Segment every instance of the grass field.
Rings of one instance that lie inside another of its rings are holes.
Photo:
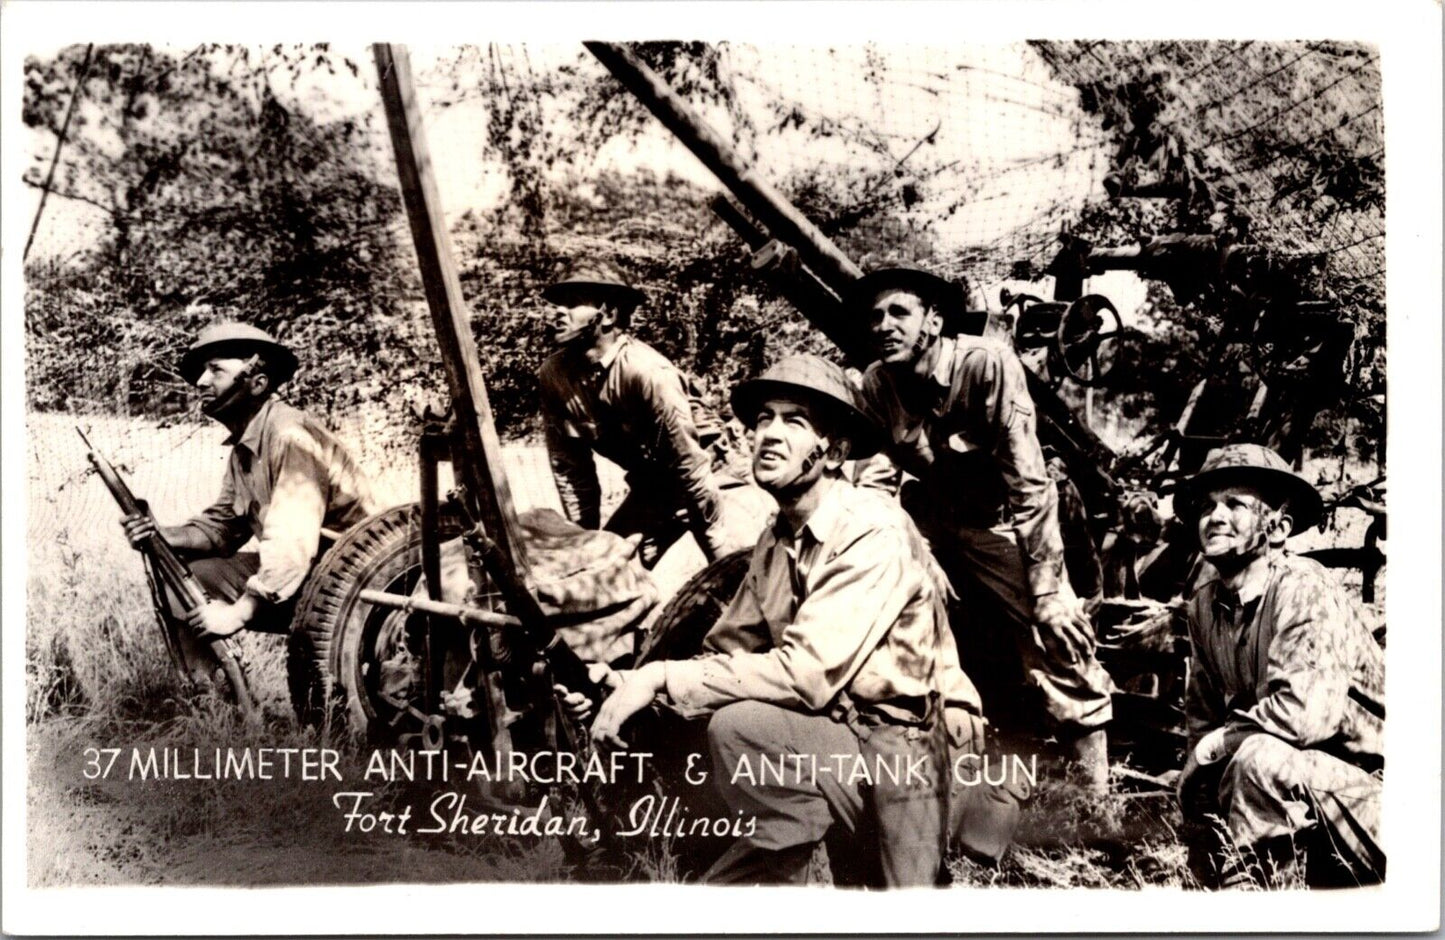
[[[28,880],[31,885],[114,884],[264,884],[568,880],[585,878],[554,841],[451,835],[415,838],[343,832],[332,796],[339,787],[299,781],[145,781],[88,778],[87,748],[169,748],[318,747],[314,734],[295,727],[286,691],[283,641],[276,636],[242,635],[264,716],[258,724],[242,724],[224,703],[181,696],[153,619],[139,559],[124,542],[114,507],[99,481],[86,473],[84,455],[69,418],[32,414],[27,428],[32,452],[28,508],[26,669]],[[956,857],[949,861],[956,885],[1033,887],[1192,885],[1176,833],[1177,811],[1168,796],[1134,792],[1094,800],[1064,787],[1045,788],[1025,815],[1016,847],[997,869]],[[137,494],[148,498],[161,522],[177,522],[212,499],[225,462],[220,429],[109,419],[85,421],[92,440],[125,470]],[[359,426],[339,431],[375,474],[384,504],[408,501],[416,489],[414,459],[405,447],[389,447]],[[512,447],[506,456],[519,507],[554,504],[556,499],[539,447]],[[660,842],[634,851],[615,875],[626,880],[672,880],[677,862]],[[669,555],[658,571],[660,586],[670,593],[702,562],[694,546]],[[425,796],[405,784],[368,782],[380,805],[399,807]],[[364,751],[344,755],[347,781],[363,780]],[[609,503],[618,498],[622,482],[614,467],[602,475]],[[1339,537],[1358,545],[1358,526]]]

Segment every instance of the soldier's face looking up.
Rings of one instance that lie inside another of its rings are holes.
[[[939,333],[941,320],[923,299],[910,291],[896,290],[882,293],[875,299],[869,314],[869,331],[878,359],[887,364],[905,364],[913,362]]]
[[[1271,532],[1283,522],[1281,514],[1270,507],[1259,490],[1248,486],[1232,486],[1213,490],[1202,501],[1198,523],[1199,540],[1204,556],[1213,562],[1246,561],[1263,553],[1269,545]]]
[[[250,397],[248,360],[240,358],[214,358],[206,362],[196,382],[196,388],[200,391],[202,411],[209,416],[221,418],[238,402]]]
[[[575,304],[567,306],[551,305],[548,318],[548,324],[552,329],[554,343],[566,343],[578,338],[587,333],[596,322],[600,321],[606,308],[599,302],[591,301],[580,301]]]
[[[806,489],[823,474],[830,444],[820,431],[807,404],[789,399],[771,399],[763,403],[756,418],[753,458],[753,472],[758,485],[773,495]]]

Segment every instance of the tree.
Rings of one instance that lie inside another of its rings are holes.
[[[39,260],[28,267],[27,350],[31,364],[31,406],[63,407],[83,398],[146,411],[178,398],[179,381],[168,368],[202,325],[229,316],[255,323],[305,350],[308,364],[289,394],[327,408],[356,398],[356,377],[389,365],[403,370],[410,353],[403,300],[409,280],[394,234],[401,212],[393,185],[380,181],[370,112],[324,121],[306,112],[296,85],[319,73],[360,75],[358,65],[322,46],[256,48],[209,44],[180,52],[143,45],[97,46],[82,81],[77,48],[26,62],[25,122],[58,139],[65,105],[77,88],[83,102],[67,134],[54,195],[86,204],[99,212],[104,224],[94,244],[70,261]],[[28,185],[43,185],[38,163],[24,176]]]

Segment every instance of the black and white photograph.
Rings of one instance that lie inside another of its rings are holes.
[[[1229,3],[1149,21],[1151,5],[1034,3],[296,5],[75,5],[16,2],[4,10],[4,776],[7,933],[597,932],[1438,929],[1440,720],[1440,62],[1437,3],[1302,18]]]

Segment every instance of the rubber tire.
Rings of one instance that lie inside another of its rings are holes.
[[[418,503],[386,509],[358,523],[336,543],[310,579],[298,606],[288,644],[287,674],[294,709],[302,726],[317,725],[334,731],[347,730],[360,735],[376,734],[379,711],[363,687],[364,645],[368,626],[375,623],[380,610],[360,599],[361,590],[375,589],[406,593],[420,580],[422,535]],[[439,542],[446,542],[462,534],[462,522],[455,511],[443,506],[439,527]]]
[[[651,661],[689,658],[699,653],[706,635],[724,612],[746,576],[753,548],[745,548],[726,555],[704,568],[685,583],[657,616],[640,647],[637,662],[639,666]]]

